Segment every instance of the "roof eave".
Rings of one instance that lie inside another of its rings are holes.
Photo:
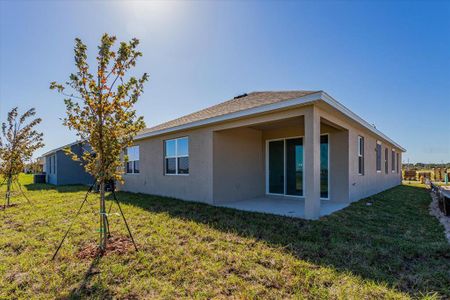
[[[248,109],[232,113],[206,119],[168,128],[146,133],[140,134],[135,137],[134,140],[140,140],[152,137],[195,128],[202,126],[211,125],[216,123],[240,118],[260,113],[268,112],[291,107],[296,106],[309,104],[321,100],[342,113],[349,118],[355,121],[376,135],[387,141],[403,152],[407,152],[404,148],[395,142],[373,126],[326,93],[323,91],[319,91],[301,97],[276,103]]]
[[[82,142],[83,141],[79,140],[63,146],[57,148],[49,151],[41,155],[41,157],[44,157],[55,153],[66,148],[71,147],[78,144]]]
[[[355,121],[372,132],[390,143],[403,152],[406,152],[406,149],[404,148],[377,129],[362,118],[356,114],[339,102],[325,92],[322,91],[321,99],[325,102],[333,107],[351,119]]]
[[[248,109],[218,116],[185,124],[164,129],[154,131],[137,135],[134,139],[139,140],[151,137],[170,133],[194,128],[202,126],[209,125],[220,122],[227,121],[252,115],[290,107],[293,106],[311,103],[315,101],[321,100],[321,91],[314,93],[310,94],[297,98],[280,102]]]

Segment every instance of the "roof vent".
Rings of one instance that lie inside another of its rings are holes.
[[[248,96],[248,95],[249,94],[245,93],[234,97],[234,99],[237,99],[242,98]]]

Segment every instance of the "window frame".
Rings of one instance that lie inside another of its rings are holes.
[[[375,150],[376,154],[376,171],[377,173],[381,173],[382,165],[381,167],[382,153],[382,145],[381,141],[377,141]]]
[[[399,172],[400,170],[400,153],[398,152],[396,152],[396,159],[397,165],[396,163],[397,169],[397,174],[401,173]]]
[[[163,140],[163,157],[164,155],[163,167],[164,175],[167,176],[189,176],[190,174],[189,159],[189,136],[181,136],[183,137],[178,137],[176,138]],[[178,166],[178,158],[188,157],[188,172],[186,173],[179,173]],[[180,139],[187,139],[187,155],[178,155],[178,140],[182,140]],[[166,148],[167,150],[166,143],[170,141],[175,141],[175,154],[172,156],[167,156],[167,153]],[[167,159],[169,159],[170,158],[174,158],[175,160],[175,173],[167,173]]]
[[[52,174],[56,174],[56,153],[50,156],[50,169],[49,173]]]
[[[140,166],[139,168],[139,172],[135,172],[136,170],[135,165],[135,161],[140,162],[140,149],[139,145],[132,145],[134,146],[128,147],[126,149],[126,154],[128,158],[128,152],[130,148],[137,148],[138,159],[136,160],[129,160],[125,161],[125,170],[124,174],[129,175],[139,175],[140,173]],[[128,167],[127,165],[128,163],[132,163],[132,172],[128,172]]]
[[[48,174],[52,174],[52,156],[49,156],[48,161]]]
[[[358,175],[364,176],[365,172],[365,149],[365,144],[364,137],[359,135],[358,134],[357,141],[357,148],[358,168]],[[361,163],[361,167],[360,165]],[[361,169],[361,173],[360,171]]]
[[[385,174],[388,174],[389,172],[389,150],[386,146],[384,153],[385,151],[385,158],[384,162],[385,168]]]
[[[393,147],[391,150],[391,165],[392,163],[391,169],[391,173],[395,173],[396,169],[396,151]]]

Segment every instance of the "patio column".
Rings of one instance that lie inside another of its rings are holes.
[[[318,219],[320,216],[320,117],[317,109],[313,105],[307,112],[304,117],[305,135],[305,161],[304,163],[305,169],[305,219]]]

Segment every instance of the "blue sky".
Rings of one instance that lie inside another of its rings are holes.
[[[17,105],[23,110],[34,106],[43,120],[40,130],[44,131],[46,147],[37,154],[75,140],[75,135],[60,124],[65,112],[62,96],[48,89],[50,81],[65,81],[74,69],[73,56],[74,37],[79,37],[89,46],[94,57],[100,36],[106,32],[116,35],[120,41],[134,37],[140,38],[143,55],[134,74],[150,73],[150,80],[137,107],[139,114],[144,116],[148,127],[217,103],[242,93],[260,90],[324,90],[406,148],[405,160],[427,162],[450,161],[450,2],[417,1],[413,2],[350,2],[316,1],[307,2],[265,1],[158,2],[106,1],[0,1],[0,119],[4,121],[7,110]]]

